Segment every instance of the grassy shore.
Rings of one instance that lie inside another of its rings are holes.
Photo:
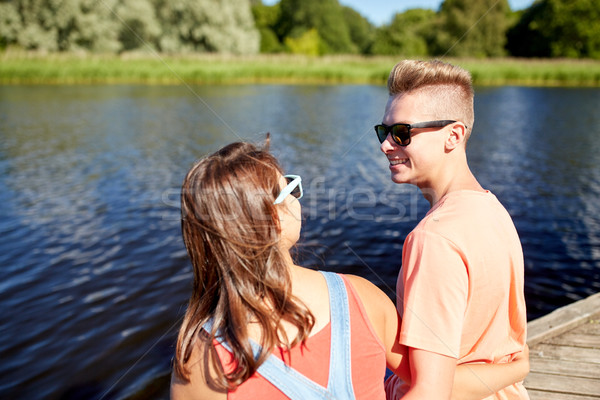
[[[309,57],[286,55],[263,55],[248,57],[240,57],[216,55],[197,55],[175,56],[144,54],[112,55],[68,54],[47,54],[16,52],[0,52],[0,84],[79,84],[102,83],[187,84],[221,83],[226,84],[251,83],[319,83],[384,84],[391,67],[403,57],[369,57],[349,56]],[[449,62],[463,66],[472,73],[475,85],[579,86],[600,87],[600,61],[586,60],[534,60],[503,58],[499,59],[444,59]]]

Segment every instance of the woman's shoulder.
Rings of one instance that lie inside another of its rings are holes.
[[[370,281],[362,277],[354,275],[347,275],[345,274],[341,276],[344,277],[348,283],[350,283],[363,305],[363,306],[373,323],[376,318],[385,318],[397,312],[395,306],[389,297],[378,287]]]
[[[353,275],[343,275],[347,283],[351,285],[361,303],[365,313],[372,327],[386,349],[391,348],[389,338],[394,339],[398,328],[399,317],[394,304],[388,296],[378,287],[367,279]]]
[[[377,286],[367,279],[356,275],[344,274],[339,274],[344,278],[346,278],[347,282],[351,283],[353,287],[363,302],[366,302],[363,300],[378,302],[376,301],[385,300],[392,302],[387,295]]]

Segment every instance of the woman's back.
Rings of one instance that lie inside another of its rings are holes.
[[[339,374],[334,379],[335,383],[343,382],[345,377],[350,383],[350,389],[356,399],[385,399],[384,384],[386,351],[377,331],[381,330],[381,326],[374,326],[361,298],[375,294],[375,301],[381,293],[370,283],[359,277],[337,275],[329,272],[329,280],[338,277],[343,298],[333,290],[328,290],[327,283],[322,273],[295,266],[292,270],[292,292],[300,301],[304,302],[316,318],[316,324],[304,344],[299,344],[288,350],[283,347],[275,348],[272,357],[278,360],[284,360],[286,364],[321,388],[327,388],[331,374]],[[290,398],[263,376],[260,370],[227,395],[228,399],[245,399],[254,398],[285,399]],[[226,373],[234,370],[237,364],[228,350],[218,343],[216,348]],[[332,366],[330,357],[332,338],[333,334],[335,344],[343,343],[343,336],[348,335],[348,349],[339,349],[337,361]],[[342,325],[341,330],[336,330],[336,322],[342,324],[339,307],[347,305],[349,314],[349,325]],[[276,376],[278,380],[289,374],[286,368],[282,368]],[[333,305],[333,321],[329,319],[331,301]],[[295,333],[293,328],[285,331],[289,336]],[[311,383],[301,383],[302,388],[308,387]],[[306,393],[296,398],[307,399]],[[353,398],[344,393],[340,398]],[[178,399],[176,391],[173,391],[173,399]],[[253,339],[259,339],[260,335],[254,334]],[[358,294],[355,284],[362,293]],[[370,308],[377,309],[371,303]]]

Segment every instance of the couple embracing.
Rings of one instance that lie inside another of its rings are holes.
[[[392,182],[418,185],[432,209],[405,239],[397,287],[396,307],[378,287],[361,277],[312,270],[296,265],[289,251],[300,237],[302,184],[300,176],[286,175],[268,149],[236,142],[199,161],[189,170],[182,187],[182,233],[194,271],[193,291],[178,337],[171,387],[172,400],[195,399],[529,399],[522,382],[529,369],[526,341],[526,318],[523,288],[523,257],[519,238],[509,214],[492,193],[482,188],[467,166],[466,147],[474,122],[472,80],[467,70],[439,61],[405,61],[396,64],[388,79],[389,96],[382,122],[374,127],[384,155],[388,158]],[[386,367],[394,373],[384,382]]]

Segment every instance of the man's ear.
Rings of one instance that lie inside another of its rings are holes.
[[[445,143],[447,151],[450,151],[458,147],[465,142],[466,138],[466,128],[464,124],[460,123],[454,123],[448,136]]]

